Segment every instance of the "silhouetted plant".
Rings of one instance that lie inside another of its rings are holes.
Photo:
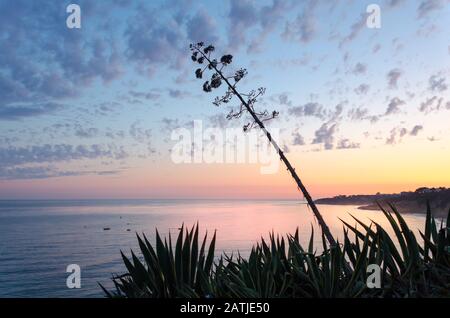
[[[268,241],[262,239],[252,249],[248,258],[222,255],[214,263],[215,251],[215,235],[207,248],[205,235],[200,246],[198,238],[198,225],[188,231],[182,227],[174,247],[170,235],[168,241],[161,239],[157,231],[155,248],[146,238],[137,237],[142,256],[138,257],[132,252],[130,260],[122,254],[128,273],[113,278],[115,290],[109,291],[102,287],[107,297],[141,297],[162,298],[185,297],[193,298],[202,297],[264,298],[285,297],[450,297],[450,210],[445,227],[443,222],[439,230],[428,206],[424,232],[419,232],[424,242],[420,244],[414,234],[398,211],[391,205],[389,211],[380,207],[395,235],[391,238],[384,227],[374,222],[368,225],[354,217],[359,229],[344,222],[344,240],[342,244],[328,245],[322,232],[322,252],[317,253],[314,243],[314,232],[312,231],[307,248],[300,243],[298,230],[292,235],[281,237],[271,234]],[[367,283],[368,276],[367,269],[369,264],[377,264],[380,268],[380,288],[368,288]]]
[[[203,79],[208,71],[212,73],[210,79],[205,81],[203,85],[203,91],[208,93],[215,89],[219,88],[223,82],[227,85],[227,89],[224,95],[220,97],[216,97],[213,104],[217,106],[223,103],[229,103],[234,96],[238,99],[240,104],[237,110],[232,109],[226,119],[232,119],[239,118],[245,113],[250,114],[252,121],[243,126],[244,132],[254,127],[259,127],[264,133],[277,152],[283,162],[294,179],[298,187],[303,194],[307,202],[311,208],[327,240],[333,245],[336,243],[330,231],[312,198],[296,172],[281,149],[266,128],[263,122],[277,117],[280,114],[275,110],[270,113],[266,110],[261,112],[256,111],[254,106],[257,101],[265,92],[265,88],[260,88],[251,91],[247,94],[237,92],[237,85],[247,74],[247,69],[240,69],[233,74],[227,76],[224,73],[226,67],[231,64],[233,60],[233,56],[228,54],[222,56],[219,61],[211,56],[215,49],[212,45],[205,46],[203,42],[189,45],[192,53],[191,60],[203,66],[196,69],[195,74],[196,78]]]
[[[189,230],[182,225],[174,247],[172,245],[172,238],[162,240],[157,230],[156,233],[156,248],[151,245],[145,235],[141,236],[137,235],[139,245],[144,261],[144,265],[133,252],[130,261],[121,251],[121,255],[128,272],[127,274],[113,277],[116,292],[110,293],[101,285],[104,292],[111,297],[125,296],[135,298],[162,298],[195,297],[206,296],[215,293],[213,286],[215,286],[211,280],[213,276],[213,267],[216,235],[215,232],[209,246],[206,245],[207,235],[206,233],[200,246],[198,225]]]

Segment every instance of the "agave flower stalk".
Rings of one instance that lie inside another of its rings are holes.
[[[212,76],[211,83],[208,81],[204,83],[203,88],[204,92],[209,92],[214,88],[218,88],[221,81],[225,82],[229,89],[223,98],[216,98],[215,105],[219,105],[222,102],[228,102],[233,95],[237,97],[241,104],[240,110],[236,113],[231,112],[226,118],[239,118],[245,109],[250,114],[254,122],[244,126],[244,132],[255,125],[261,129],[278,154],[281,160],[285,165],[302,193],[308,204],[311,208],[325,236],[331,245],[335,245],[336,242],[310,194],[309,193],[295,170],[282,150],[266,128],[263,122],[277,116],[279,112],[273,111],[271,117],[267,117],[267,112],[257,113],[252,105],[256,102],[256,97],[264,93],[264,89],[259,89],[258,94],[252,93],[245,95],[249,98],[245,100],[242,94],[237,91],[236,86],[237,82],[243,78],[246,74],[246,70],[242,69],[236,72],[234,76],[228,77],[224,75],[223,69],[232,62],[232,55],[223,55],[219,63],[216,59],[211,59],[211,52],[215,51],[212,45],[206,46],[201,42],[196,44],[191,44],[190,48],[193,53],[192,60],[201,64],[207,64],[203,70],[200,68],[196,70],[195,74],[197,78],[202,78],[203,72],[207,69],[211,70],[215,72]],[[230,81],[231,78],[235,80],[234,85]],[[264,116],[263,120],[258,116]]]

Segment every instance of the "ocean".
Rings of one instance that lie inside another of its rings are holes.
[[[145,233],[148,239],[153,242],[156,227],[162,236],[177,236],[182,223],[190,227],[198,222],[202,233],[208,232],[210,236],[217,230],[216,252],[237,253],[246,256],[261,236],[267,237],[270,231],[280,234],[293,233],[298,226],[302,242],[308,243],[311,231],[311,226],[315,227],[315,233],[319,233],[314,217],[306,204],[298,201],[247,200],[100,200],[42,201],[0,201],[0,297],[105,297],[98,283],[111,288],[111,274],[120,274],[126,272],[119,252],[121,251],[130,256],[130,248],[138,252],[136,233]],[[342,223],[339,218],[355,224],[350,213],[366,222],[373,220],[389,228],[388,224],[381,212],[360,210],[355,206],[318,205],[333,234],[342,238]],[[78,264],[81,269],[81,288],[69,289],[66,285],[66,280],[69,275],[66,271],[68,264]],[[417,231],[423,227],[425,216],[416,214],[403,215],[411,228]],[[317,246],[321,246],[321,237],[316,235]]]

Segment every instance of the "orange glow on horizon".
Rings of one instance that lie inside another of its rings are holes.
[[[277,199],[303,199],[287,171],[281,165],[277,174],[260,175],[260,166],[256,164],[174,164],[170,162],[159,165],[147,165],[143,163],[141,168],[130,169],[119,175],[103,176],[83,176],[30,180],[0,181],[0,191],[3,199],[14,197],[14,193],[20,193],[19,198],[178,198]],[[372,194],[377,192],[388,193],[413,190],[422,186],[436,187],[441,186],[450,186],[450,166],[447,161],[450,156],[449,147],[444,145],[438,154],[430,155],[431,146],[425,143],[419,145],[411,143],[388,147],[368,149],[341,150],[289,153],[288,156],[300,177],[314,198],[326,197],[341,194]]]

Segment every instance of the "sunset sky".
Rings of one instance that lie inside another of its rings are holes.
[[[423,186],[450,186],[450,0],[316,1],[128,1],[38,1],[0,0],[0,199],[169,198],[302,198],[283,165],[276,174],[260,174],[261,165],[256,163],[174,164],[170,152],[176,142],[170,138],[175,128],[191,129],[193,120],[203,120],[203,126],[222,129],[244,126],[246,119],[227,121],[225,117],[232,105],[215,107],[211,102],[224,92],[224,87],[207,94],[202,91],[203,82],[195,79],[194,71],[198,67],[190,60],[189,43],[201,41],[215,44],[218,56],[227,53],[234,55],[231,71],[244,66],[250,73],[237,88],[244,93],[265,86],[266,94],[256,105],[257,109],[278,110],[281,116],[268,124],[269,129],[280,130],[279,142],[314,198],[342,194],[407,191]],[[66,25],[66,5],[77,2],[81,9],[81,29],[69,29]],[[373,2],[381,7],[381,29],[367,28],[366,6]]]

